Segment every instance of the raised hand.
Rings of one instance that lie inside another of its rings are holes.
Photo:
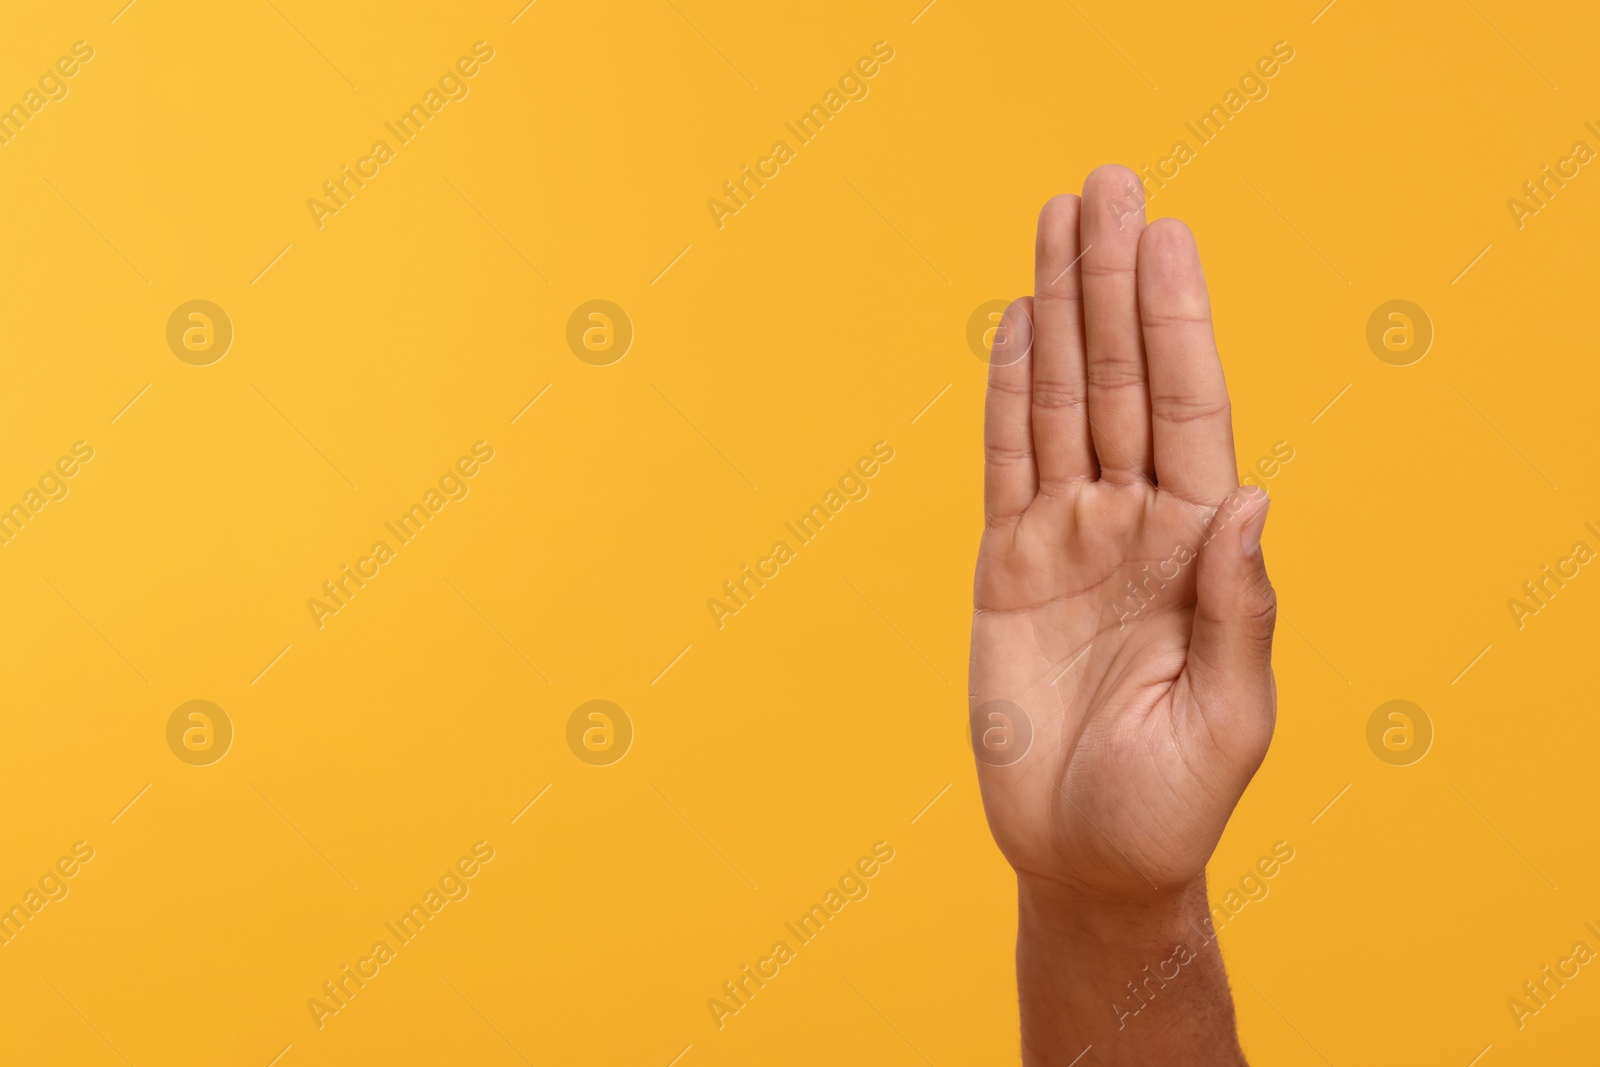
[[[1039,215],[1034,296],[1012,304],[994,340],[985,423],[986,517],[976,572],[969,700],[983,801],[994,837],[1020,878],[1026,934],[1030,908],[1071,928],[1120,915],[1167,930],[1182,913],[1197,952],[1204,937],[1204,869],[1228,817],[1267,750],[1277,704],[1270,658],[1276,604],[1259,548],[1268,502],[1263,492],[1238,487],[1227,390],[1213,337],[1209,301],[1194,239],[1185,225],[1169,218],[1146,226],[1141,185],[1125,167],[1102,167],[1088,176],[1082,196],[1058,195]],[[1100,1011],[1112,1020],[1113,987]]]

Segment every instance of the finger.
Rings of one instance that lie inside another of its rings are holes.
[[[1138,254],[1138,297],[1148,372],[1156,484],[1186,500],[1216,507],[1237,483],[1228,392],[1214,339],[1209,300],[1196,244],[1187,226],[1175,219],[1161,219],[1149,225],[1140,239]]]
[[[985,508],[988,525],[1007,521],[1021,514],[1033,499],[1038,488],[1030,417],[1032,360],[1032,298],[1025,297],[1013,302],[1005,311],[991,347],[984,431],[985,459]]]
[[[1143,191],[1132,171],[1120,166],[1100,166],[1085,181],[1080,229],[1084,250],[1081,264],[1084,310],[1088,417],[1102,480],[1121,483],[1153,480],[1149,398],[1137,304],[1136,265],[1139,237],[1144,227]]]
[[[1260,760],[1270,737],[1276,701],[1271,662],[1272,641],[1276,615],[1276,597],[1266,573],[1260,542],[1270,500],[1258,486],[1235,488],[1216,511],[1199,554],[1196,593],[1196,611],[1186,672],[1190,689],[1214,734]]]
[[[1064,193],[1049,200],[1040,212],[1036,245],[1035,273],[1032,420],[1040,487],[1047,493],[1052,486],[1096,477],[1097,470],[1087,417],[1079,235],[1080,201],[1078,196]]]

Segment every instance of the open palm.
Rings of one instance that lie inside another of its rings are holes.
[[[1082,196],[1056,196],[1040,212],[1033,296],[1013,303],[995,336],[985,420],[986,520],[976,572],[969,702],[984,805],[997,843],[1019,873],[1110,899],[1132,899],[1197,879],[1270,740],[1277,703],[1269,655],[1276,607],[1258,546],[1268,504],[1263,492],[1238,487],[1227,390],[1213,338],[1208,297],[1193,236],[1175,219],[1146,225],[1140,184],[1126,168],[1104,166],[1089,176]]]

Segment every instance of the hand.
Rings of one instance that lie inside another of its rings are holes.
[[[1171,218],[1145,225],[1141,186],[1125,167],[1102,167],[1088,177],[1082,197],[1061,195],[1046,203],[1039,217],[1034,296],[1011,304],[995,339],[985,417],[986,517],[976,572],[969,697],[981,789],[992,833],[1022,882],[1057,896],[1116,905],[1192,894],[1210,856],[1227,819],[1267,750],[1277,702],[1270,658],[1276,604],[1259,549],[1268,501],[1260,490],[1238,488],[1227,390],[1212,333],[1209,301],[1194,239],[1185,225]]]

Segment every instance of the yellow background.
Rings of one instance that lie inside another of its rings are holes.
[[[953,0],[762,6],[706,0],[423,5],[73,1],[8,9],[0,42],[0,103],[18,99],[80,38],[96,55],[0,154],[0,503],[11,504],[79,439],[96,455],[0,554],[4,603],[1,903],[18,899],[79,839],[97,854],[0,954],[7,1063],[604,1063],[653,1065],[1015,1062],[1012,881],[985,830],[964,735],[964,679],[985,367],[964,340],[975,307],[1029,290],[1035,212],[1101,162],[1153,163],[1279,39],[1296,55],[1150,205],[1195,227],[1209,272],[1243,468],[1287,440],[1266,549],[1281,596],[1278,735],[1211,864],[1218,891],[1283,839],[1297,855],[1222,933],[1247,1050],[1257,1064],[1571,1064],[1593,1060],[1600,980],[1588,967],[1519,1032],[1505,1003],[1600,920],[1593,650],[1600,582],[1587,568],[1519,632],[1505,603],[1600,520],[1593,417],[1600,178],[1586,168],[1519,231],[1505,203],[1600,120],[1591,7],[1504,3],[979,4]],[[319,631],[304,604],[479,439],[497,454],[421,536]],[[829,528],[719,632],[704,605],[880,439],[897,455]],[[720,1032],[705,1005],[879,839],[897,853],[854,902]],[[497,858],[320,1032],[305,1004],[479,839]],[[896,50],[869,87],[720,231],[705,204],[881,39]],[[320,231],[305,204],[480,39],[496,58]],[[1426,759],[1392,768],[1366,748],[1367,716],[1390,698],[1416,701],[1437,730]],[[1391,298],[1425,307],[1437,336],[1421,363],[1393,368],[1366,347],[1367,316]],[[564,741],[571,710],[597,697],[624,707],[637,735],[621,763],[585,766]],[[221,362],[194,368],[166,348],[167,316],[196,297],[225,307],[237,336]],[[620,363],[588,366],[565,343],[568,314],[594,297],[624,306],[637,334]],[[188,767],[166,747],[167,716],[193,698],[224,707],[237,735],[220,763]]]

